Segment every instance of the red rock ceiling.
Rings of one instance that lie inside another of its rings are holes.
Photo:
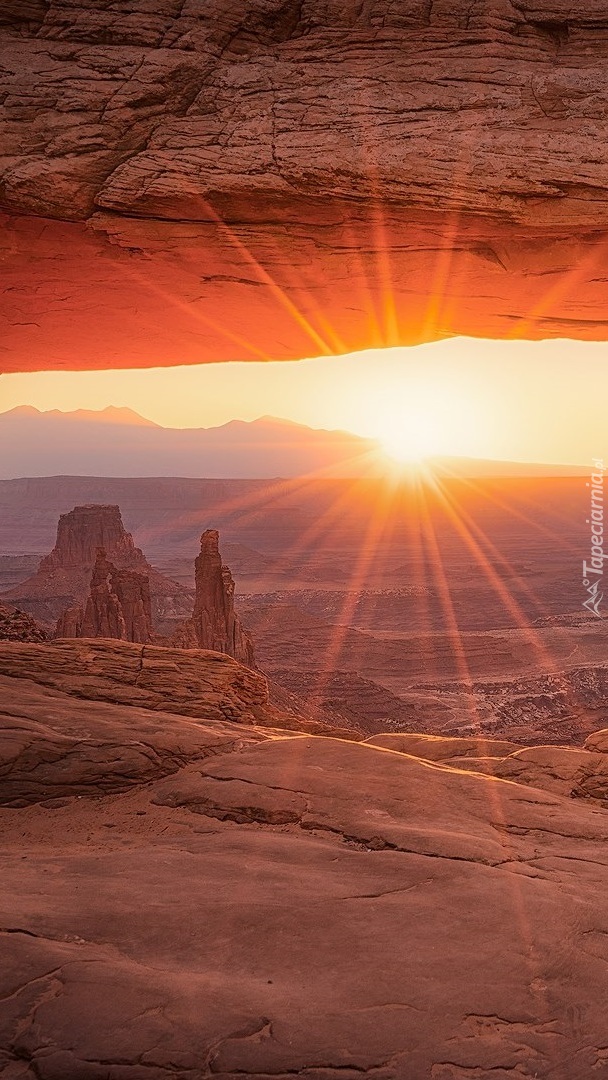
[[[237,359],[290,358],[468,334],[501,337],[608,337],[608,146],[606,142],[608,14],[603,0],[517,0],[159,0],[7,0],[2,11],[0,202],[2,209],[2,369],[129,367]]]

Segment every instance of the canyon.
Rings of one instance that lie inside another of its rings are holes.
[[[590,494],[581,470],[437,459],[417,473],[366,469],[371,441],[262,419],[205,431],[167,431],[126,409],[41,414],[26,406],[0,420],[0,478],[0,1073],[6,1080],[591,1080],[608,1069],[608,670],[605,610],[585,611],[581,563],[589,552]],[[0,13],[0,365],[4,373],[95,371],[241,361],[295,360],[465,337],[608,340],[607,12],[598,0],[452,0],[5,0]],[[565,398],[545,427],[573,422]]]
[[[2,248],[4,261],[3,366],[5,371],[171,365],[223,360],[290,359],[454,336],[607,338],[608,160],[604,137],[608,19],[598,0],[585,0],[574,9],[558,0],[497,0],[489,5],[413,3],[404,8],[387,0],[333,6],[322,0],[241,0],[233,5],[135,1],[128,10],[94,0],[39,0],[5,5],[2,15]]]
[[[54,638],[105,638],[141,643],[163,642],[163,630],[168,634],[167,643],[183,648],[203,649],[225,653],[252,667],[255,663],[251,637],[243,628],[234,608],[235,583],[230,570],[221,560],[218,530],[205,530],[200,539],[200,551],[194,562],[194,589],[193,593],[162,575],[149,564],[124,527],[119,506],[87,503],[60,516],[54,549],[41,559],[36,575],[5,592],[6,599],[19,601],[31,612],[50,617],[59,612],[54,629]],[[189,602],[193,605],[190,617],[167,619],[166,596],[177,596],[184,612]]]
[[[264,672],[276,707],[367,737],[382,733],[417,732],[448,736],[504,738],[525,746],[549,743],[580,747],[594,731],[608,725],[605,623],[581,609],[580,554],[584,549],[585,484],[581,476],[443,477],[441,499],[429,487],[422,503],[405,484],[386,502],[386,487],[380,480],[196,481],[162,479],[45,478],[1,483],[0,598],[36,615],[41,608],[35,576],[28,587],[13,585],[13,565],[23,566],[24,554],[10,556],[13,536],[21,535],[21,552],[46,547],[59,511],[74,499],[118,499],[126,522],[149,557],[148,570],[182,590],[183,614],[170,620],[153,620],[158,645],[219,649]],[[192,557],[206,536],[196,594]],[[225,575],[215,525],[221,532],[221,551],[235,574]],[[381,509],[382,525],[370,541],[370,525]]]
[[[608,794],[608,677],[604,622],[581,610],[578,556],[587,490],[581,476],[442,477],[441,498],[403,486],[388,501],[386,484],[378,480],[274,481],[50,477],[0,483],[0,631],[13,639],[0,641],[0,923],[0,1072],[9,1080],[290,1080],[468,1080],[521,1078],[584,1080],[605,1068]],[[76,581],[102,615],[122,582],[168,581],[188,608],[173,624],[173,642],[119,640],[128,623],[94,627],[109,637],[45,638],[26,611],[43,581],[45,608]]]

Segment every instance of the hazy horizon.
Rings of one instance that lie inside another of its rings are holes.
[[[270,416],[319,431],[339,431],[365,439],[379,440],[390,455],[400,458],[451,457],[557,465],[589,465],[593,458],[608,457],[605,410],[608,399],[608,346],[602,343],[583,343],[566,340],[531,342],[456,338],[415,347],[378,350],[292,362],[226,363],[184,367],[75,372],[63,371],[5,375],[0,379],[0,412],[27,405],[46,411],[102,410],[108,406],[131,409],[162,428],[187,429],[216,428],[235,420],[247,422]]]
[[[234,418],[216,426],[193,428],[173,428],[160,425],[127,406],[109,405],[100,410],[41,410],[31,405],[19,405],[0,412],[0,480],[40,476],[96,476],[254,478],[310,476],[319,478],[378,477],[417,466],[414,462],[398,462],[380,440],[367,439],[342,429],[313,428],[285,418],[266,415],[247,421]],[[576,463],[526,461],[442,454],[421,458],[418,466],[469,476],[566,475],[584,474],[587,467]]]

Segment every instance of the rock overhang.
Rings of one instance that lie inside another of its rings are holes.
[[[384,0],[352,5],[315,0],[242,0],[238,4],[78,2],[37,1],[4,9],[1,206],[3,213],[3,370],[158,366],[226,360],[288,359],[434,340],[458,334],[489,337],[605,339],[608,335],[608,154],[604,138],[608,99],[604,77],[608,46],[608,17],[597,0],[585,0],[576,11],[558,1],[394,5]]]

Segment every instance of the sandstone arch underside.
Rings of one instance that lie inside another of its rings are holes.
[[[1,14],[0,207],[2,211],[2,371],[146,366],[240,359],[287,359],[466,334],[494,337],[608,338],[608,13],[602,0],[482,0],[7,0]]]

